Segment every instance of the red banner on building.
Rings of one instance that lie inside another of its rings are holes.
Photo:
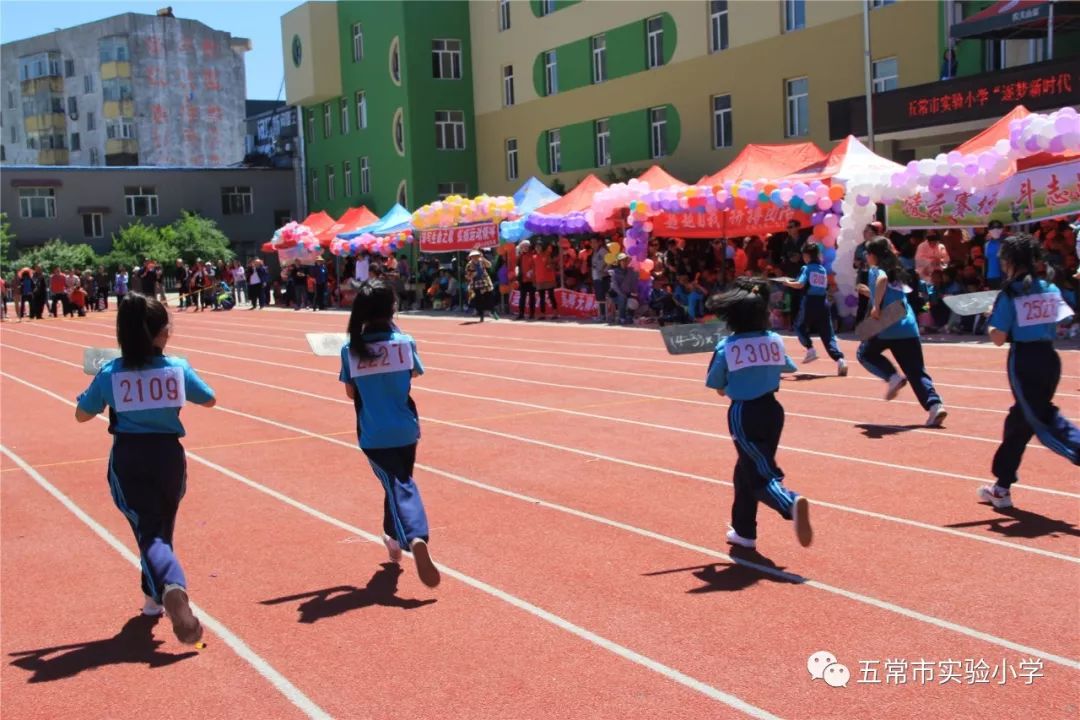
[[[466,251],[496,246],[498,242],[498,229],[496,225],[491,223],[476,224],[450,228],[439,228],[419,231],[419,248],[421,252],[430,253],[436,253]]]
[[[598,313],[598,305],[594,294],[574,291],[562,288],[555,288],[555,293],[559,317],[586,318],[596,318]],[[510,296],[510,309],[516,312],[518,306],[520,295],[518,290],[514,290]]]
[[[806,213],[769,204],[760,204],[757,208],[740,210],[678,213],[661,213],[652,219],[653,228],[652,235],[658,237],[702,238],[760,236],[785,230],[789,221],[793,219],[798,221],[802,227],[810,227],[810,218]]]

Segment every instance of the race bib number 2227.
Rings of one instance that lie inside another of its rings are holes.
[[[391,341],[368,343],[367,348],[372,357],[360,358],[349,352],[350,368],[350,377],[356,377],[402,371],[411,371],[414,366],[414,362],[411,344],[406,340],[393,340]]]

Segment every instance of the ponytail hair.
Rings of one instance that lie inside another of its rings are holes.
[[[733,333],[743,333],[767,330],[768,325],[769,305],[769,296],[770,290],[768,281],[762,278],[739,277],[735,281],[733,287],[710,298],[707,305],[719,318],[725,322]]]
[[[116,333],[124,364],[127,368],[137,368],[145,366],[156,353],[153,340],[169,325],[168,311],[157,299],[130,291],[118,305]]]
[[[1013,276],[1012,280],[1021,279],[1023,283],[1023,289],[1025,293],[1029,291],[1034,281],[1037,264],[1043,260],[1044,255],[1042,246],[1036,238],[1026,233],[1021,233],[1000,239],[999,259],[1008,263],[1011,267]]]
[[[372,355],[362,337],[365,332],[380,331],[390,331],[392,327],[391,323],[395,309],[396,298],[392,287],[381,280],[371,280],[361,284],[354,299],[348,326],[350,352],[358,358],[370,358]]]
[[[874,255],[877,261],[877,265],[885,274],[890,283],[898,282],[903,279],[902,269],[888,239],[882,236],[877,236],[867,244],[866,253]]]

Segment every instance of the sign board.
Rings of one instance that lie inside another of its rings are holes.
[[[559,317],[573,318],[596,318],[598,313],[598,304],[594,294],[574,291],[563,288],[554,288]],[[516,310],[519,305],[520,293],[517,289],[510,294],[509,302],[511,310]]]
[[[713,352],[721,339],[731,333],[725,323],[721,321],[711,321],[713,322],[663,326],[659,329],[667,350],[670,354],[685,354],[705,352]]]
[[[84,373],[91,376],[96,375],[103,365],[121,356],[120,350],[116,348],[85,348],[83,358],[83,367]],[[170,356],[185,360],[186,356],[176,355]]]
[[[891,303],[882,308],[880,318],[876,320],[869,315],[855,328],[856,335],[862,341],[868,340],[904,318],[906,314],[906,304],[899,300]]]
[[[343,346],[348,340],[348,333],[307,333],[306,338],[313,353],[317,356],[332,357],[339,357]]]
[[[991,311],[999,291],[995,290],[988,291],[946,296],[944,300],[945,305],[953,312],[961,316],[979,315]]]
[[[492,223],[481,223],[450,228],[438,228],[418,231],[420,252],[427,253],[436,253],[466,251],[491,247],[495,247],[498,243],[498,227]]]
[[[755,208],[736,209],[725,211],[700,209],[677,213],[660,213],[651,220],[653,226],[652,237],[702,238],[737,237],[769,234],[785,230],[790,221],[795,220],[803,227],[810,227],[810,215],[787,207],[778,207],[770,203],[764,203]]]

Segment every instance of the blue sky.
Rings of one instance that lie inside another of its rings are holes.
[[[301,4],[302,0],[226,0],[171,1],[167,0],[133,0],[129,2],[99,2],[95,0],[3,0],[0,4],[0,41],[5,43],[128,12],[155,13],[160,8],[171,6],[176,17],[197,20],[215,29],[251,39],[253,48],[246,56],[247,98],[252,99],[271,99],[284,98],[283,77],[283,61],[280,39],[280,17],[291,9]]]

